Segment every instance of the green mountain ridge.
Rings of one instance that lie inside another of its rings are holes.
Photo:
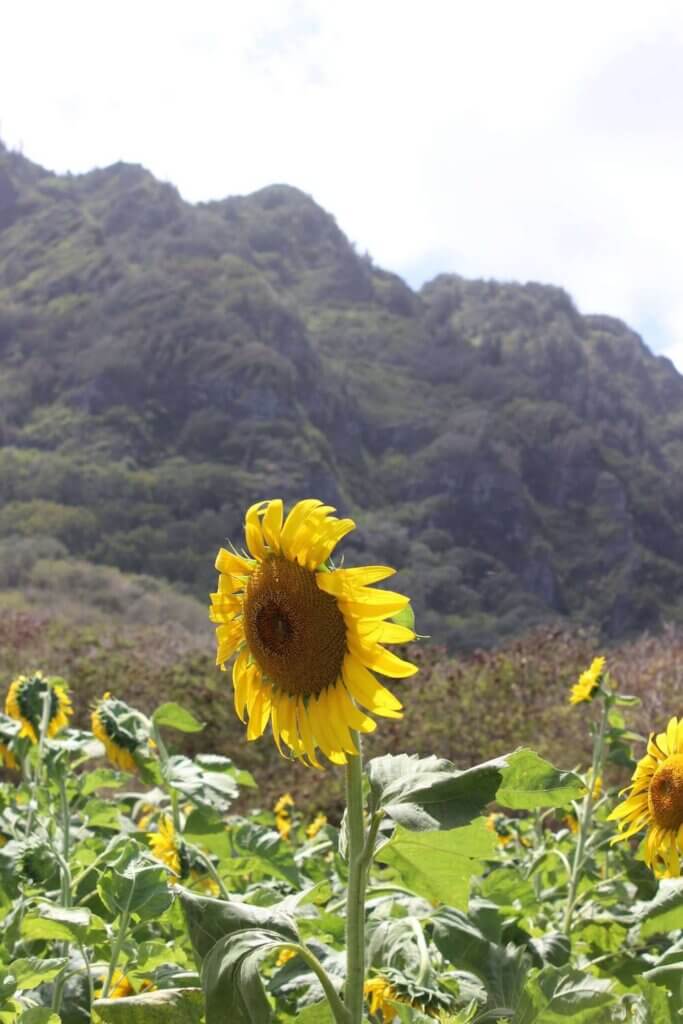
[[[357,253],[330,215],[298,189],[278,184],[244,197],[191,205],[141,167],[122,163],[77,176],[52,174],[0,145],[0,536],[52,536],[77,557],[166,578],[200,598],[212,587],[214,550],[229,537],[240,542],[243,508],[257,498],[318,496],[356,518],[359,528],[344,543],[349,562],[382,561],[404,567],[396,582],[414,596],[420,630],[454,646],[485,644],[555,616],[597,624],[611,637],[683,618],[683,380],[669,360],[653,355],[629,327],[610,317],[580,315],[565,292],[555,287],[439,276],[417,291]]]

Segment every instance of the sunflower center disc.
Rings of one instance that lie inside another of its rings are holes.
[[[683,754],[675,754],[668,757],[655,772],[649,785],[649,798],[650,812],[656,824],[665,829],[676,830],[683,822]]]
[[[276,556],[262,562],[248,580],[244,605],[244,627],[248,646],[258,665],[275,687],[292,696],[308,696],[317,694],[336,682],[341,670],[346,648],[346,627],[335,598],[318,589],[315,573],[284,557]]]

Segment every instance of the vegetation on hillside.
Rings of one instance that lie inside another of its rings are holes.
[[[654,357],[625,325],[603,316],[580,316],[565,293],[556,288],[437,277],[418,293],[356,252],[329,215],[296,189],[273,185],[250,196],[194,206],[140,167],[121,164],[77,176],[56,176],[0,146],[0,536],[42,536],[60,542],[72,556],[167,580],[203,600],[211,585],[213,555],[221,543],[240,534],[241,509],[260,497],[318,494],[358,520],[348,558],[406,565],[397,585],[413,595],[421,629],[450,647],[479,646],[561,618],[592,625],[614,637],[681,618],[683,578],[683,380],[667,360]]]

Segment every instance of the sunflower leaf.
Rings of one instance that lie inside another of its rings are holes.
[[[186,733],[192,733],[202,731],[205,726],[194,715],[175,702],[168,702],[159,706],[152,715],[153,722],[158,726],[165,726]]]
[[[531,965],[531,958],[522,946],[516,948],[490,940],[474,920],[462,911],[451,907],[445,907],[438,910],[433,919],[434,930],[433,934],[434,942],[442,955],[459,971],[464,971],[475,976],[483,985],[489,998],[489,1006],[515,1010],[524,981]]]
[[[399,825],[389,841],[380,848],[377,859],[394,867],[406,888],[430,901],[463,908],[467,907],[471,878],[482,869],[484,860],[493,856],[495,849],[495,838],[483,818],[462,827],[444,831],[433,831],[417,834]]]
[[[20,928],[21,935],[30,939],[59,940],[78,943],[84,941],[90,927],[92,916],[89,910],[85,908],[78,908],[68,909],[52,905],[41,905],[36,912],[23,918]]]
[[[199,1024],[203,1011],[202,991],[198,988],[170,988],[117,999],[99,999],[92,1004],[103,1024]]]
[[[381,809],[396,822],[411,830],[421,831],[462,826],[479,816],[485,807],[494,800],[506,807],[520,809],[561,806],[583,795],[586,789],[576,773],[559,771],[528,748],[521,749],[465,770],[459,770],[449,761],[433,756],[420,758],[415,755],[388,755],[369,761],[367,768],[371,791],[371,808],[373,812]]]
[[[262,956],[284,944],[282,937],[275,932],[251,929],[226,936],[215,943],[202,963],[201,978],[204,994],[206,1024],[223,1024],[228,1020],[235,1024],[269,1024],[272,1020],[271,1008],[258,972],[258,963]]]
[[[153,858],[138,854],[136,850],[125,849],[116,863],[108,867],[101,875],[97,887],[101,900],[111,913],[115,915],[125,911],[131,914],[136,914],[142,920],[150,920],[156,918],[170,905],[172,898],[168,885],[168,872]]]
[[[646,938],[659,933],[668,933],[683,927],[683,879],[663,879],[654,898],[650,901],[639,903],[636,908],[637,919],[640,923],[640,937]]]
[[[240,903],[235,900],[225,901],[191,892],[178,886],[176,890],[182,908],[190,940],[198,959],[203,960],[218,941],[223,938],[245,930],[264,929],[279,934],[281,941],[300,942],[294,918],[276,906],[262,907],[255,905]]]
[[[614,1004],[617,998],[613,982],[567,967],[547,966],[536,972],[530,972],[519,1001],[515,1018],[520,1024],[559,1024],[570,1019],[575,1024],[601,1024],[610,1017],[605,1012],[608,1007]]]
[[[52,980],[60,973],[67,962],[66,958],[41,959],[36,956],[14,960],[11,966],[17,989],[22,990],[31,990],[48,981]]]

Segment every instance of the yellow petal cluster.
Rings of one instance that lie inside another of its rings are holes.
[[[626,840],[647,828],[644,853],[646,862],[657,877],[680,877],[680,856],[683,852],[683,720],[672,716],[665,732],[650,735],[646,753],[636,766],[630,784],[623,792],[628,794],[627,798],[612,811],[608,818],[617,821],[620,834],[614,837],[612,842]]]
[[[150,846],[155,857],[171,869],[174,875],[179,878],[181,874],[181,861],[174,828],[172,820],[166,815],[162,815],[158,823],[156,831],[149,833],[147,837]]]
[[[389,1024],[397,1015],[397,1011],[391,1006],[389,1000],[396,1000],[396,994],[390,983],[385,978],[378,977],[365,981],[364,992],[369,1003],[370,1014],[381,1014],[383,1024]]]
[[[605,657],[598,657],[594,659],[589,668],[582,673],[577,683],[573,685],[568,702],[573,705],[582,702],[586,702],[591,700],[604,672],[605,661]]]
[[[352,732],[371,732],[377,727],[373,717],[402,718],[402,705],[373,673],[395,678],[411,677],[418,669],[383,646],[409,642],[416,636],[411,628],[388,621],[409,605],[407,596],[391,591],[372,587],[395,573],[390,567],[332,568],[327,562],[339,541],[355,527],[353,520],[335,518],[334,509],[313,498],[297,502],[286,517],[281,499],[256,502],[245,514],[246,551],[243,555],[221,548],[215,562],[219,575],[217,591],[211,595],[210,617],[216,625],[217,663],[223,670],[234,655],[232,674],[236,714],[247,723],[247,739],[256,740],[270,727],[279,752],[319,768],[318,749],[334,764],[344,764],[357,750]]]
[[[292,824],[291,809],[295,803],[290,793],[286,793],[279,798],[274,807],[275,819],[276,827],[282,839],[288,840],[291,830]]]

